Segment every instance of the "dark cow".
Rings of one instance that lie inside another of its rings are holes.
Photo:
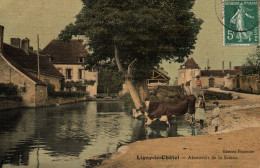
[[[165,121],[169,126],[169,119],[170,119],[174,116],[179,116],[183,115],[187,112],[189,111],[189,112],[192,116],[195,112],[195,107],[196,97],[193,95],[189,95],[173,101],[165,102],[150,102],[149,105],[148,113],[146,115],[147,121],[145,125],[149,125],[154,121],[158,119],[161,121]],[[146,106],[148,103],[147,101]]]

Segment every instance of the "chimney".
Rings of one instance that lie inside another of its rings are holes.
[[[224,61],[222,61],[222,69],[224,72]]]
[[[209,70],[209,59],[207,59],[207,70]]]
[[[4,31],[4,26],[1,26],[0,24],[0,53],[3,53],[3,45]]]
[[[18,48],[21,48],[21,39],[19,38],[11,38],[10,41],[11,41],[11,45]]]
[[[229,69],[232,70],[232,62],[230,60],[229,65]]]
[[[27,38],[26,38],[22,40],[22,49],[26,51],[28,54],[29,50],[30,40]]]

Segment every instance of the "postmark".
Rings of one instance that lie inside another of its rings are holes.
[[[258,0],[224,0],[223,3],[223,10],[224,14],[223,18],[224,26],[224,45],[227,46],[236,45],[240,46],[247,45],[258,45],[259,43],[259,10],[259,6]]]

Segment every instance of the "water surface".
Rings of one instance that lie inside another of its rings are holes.
[[[74,104],[63,105],[54,107],[38,108],[30,108],[0,111],[0,158],[3,168],[16,167],[21,167],[46,168],[50,167],[61,168],[81,168],[84,164],[86,159],[106,153],[111,153],[115,152],[117,148],[125,144],[141,140],[164,137],[181,136],[188,136],[198,134],[197,129],[192,129],[186,121],[181,117],[176,120],[170,129],[160,123],[155,124],[151,127],[144,127],[144,120],[133,119],[129,110],[125,109],[123,103],[114,101],[109,102],[85,102]]]

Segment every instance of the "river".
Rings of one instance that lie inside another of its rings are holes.
[[[55,168],[82,168],[86,159],[102,154],[115,152],[117,148],[128,143],[148,139],[165,137],[184,136],[196,135],[200,132],[196,128],[191,129],[188,123],[181,117],[176,120],[170,129],[166,127],[162,127],[162,124],[156,124],[152,127],[144,127],[144,120],[138,119],[133,119],[129,110],[125,109],[123,103],[115,101],[97,102],[94,101],[90,102],[84,102],[76,104],[71,104],[52,107],[36,108],[28,108],[0,111],[0,168],[21,167],[44,168],[54,167]]]

